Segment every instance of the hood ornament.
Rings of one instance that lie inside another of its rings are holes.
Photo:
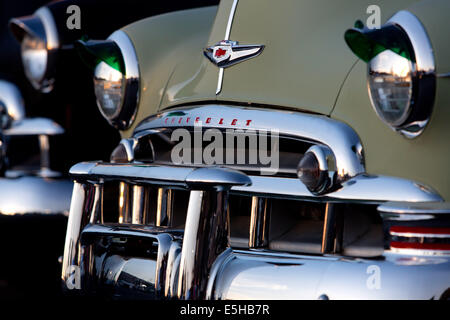
[[[224,40],[219,42],[213,46],[208,47],[204,49],[204,55],[213,63],[220,68],[226,68],[238,63],[257,56],[263,51],[265,45],[239,45],[237,41]]]

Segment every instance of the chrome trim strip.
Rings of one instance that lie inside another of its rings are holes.
[[[233,21],[238,2],[238,0],[234,0],[231,8],[229,16],[225,33],[225,36],[223,40],[229,40],[230,35]],[[218,81],[216,91],[216,95],[217,95],[221,92],[222,88],[224,71],[224,68],[219,68]]]
[[[388,202],[378,207],[378,211],[383,213],[387,213],[411,215],[420,215],[424,214],[435,215],[450,214],[450,202],[432,202],[418,203],[396,202]]]
[[[429,249],[425,250],[421,249],[415,249],[397,248],[393,248],[391,247],[389,251],[390,252],[394,254],[404,255],[421,256],[432,256],[441,257],[450,256],[450,250],[433,250]]]
[[[438,234],[426,233],[422,233],[402,232],[394,232],[390,231],[390,235],[393,236],[403,237],[414,238],[450,238],[450,234]]]
[[[83,162],[75,165],[71,168],[69,173],[77,180],[83,179],[88,180],[102,179],[121,180],[130,180],[134,183],[139,182],[147,184],[178,186],[186,188],[200,190],[205,186],[213,187],[218,186],[247,185],[251,184],[251,180],[244,174],[240,172],[226,168],[211,167],[203,168],[189,168],[183,167],[135,164],[124,164],[87,162]]]
[[[399,178],[383,176],[377,176],[359,175],[343,183],[340,189],[325,195],[319,196],[313,195],[300,180],[291,178],[268,177],[258,176],[251,176],[252,186],[237,186],[232,188],[233,193],[280,197],[281,198],[291,198],[300,199],[308,201],[327,202],[339,202],[370,203],[377,204],[389,201],[426,202],[443,201],[440,195],[430,189],[409,180]]]
[[[231,8],[229,16],[225,33],[225,36],[223,40],[229,40],[230,35],[236,9],[237,8],[238,0],[234,0]]]
[[[43,118],[26,118],[19,121],[14,122],[9,129],[4,130],[3,134],[10,136],[40,135],[50,136],[53,135],[59,135],[64,133],[64,129],[58,124],[51,119]]]
[[[438,202],[443,200],[436,192],[427,187],[412,181],[400,178],[381,176],[371,176],[364,174],[359,175],[343,183],[340,189],[325,195],[319,196],[313,195],[300,180],[293,178],[288,178],[257,176],[248,177],[239,172],[230,169],[213,167],[201,168],[194,168],[133,164],[119,164],[84,162],[71,167],[70,173],[76,180],[81,179],[89,180],[102,179],[120,180],[165,186],[176,186],[191,189],[201,188],[202,185],[234,185],[231,190],[233,193],[279,197],[300,199],[309,201],[328,202],[347,202],[380,204],[387,201],[426,202]]]
[[[222,88],[223,78],[224,70],[223,66],[222,68],[219,68],[218,81],[217,85],[216,94],[217,95],[221,92]]]
[[[280,134],[289,135],[320,144],[326,145],[333,151],[336,161],[338,182],[342,182],[361,173],[365,173],[362,145],[358,136],[352,128],[343,123],[324,116],[285,111],[256,108],[235,107],[219,105],[206,105],[173,109],[151,116],[139,124],[135,130],[135,134],[139,134],[143,131],[158,128],[192,126],[192,122],[180,124],[178,120],[172,123],[166,119],[173,111],[181,111],[192,120],[198,117],[205,120],[211,118],[210,122],[203,121],[202,128],[244,129],[263,130],[270,132],[274,130],[279,130]],[[232,119],[238,119],[236,123],[232,124]],[[220,119],[224,120],[222,124],[218,124]],[[247,120],[251,120],[249,126]]]

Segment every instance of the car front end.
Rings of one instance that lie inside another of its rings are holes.
[[[330,1],[298,1],[233,0],[221,2],[219,6],[181,11],[141,20],[113,33],[106,41],[79,41],[80,54],[92,65],[98,105],[103,116],[122,133],[122,141],[111,154],[110,161],[82,162],[71,168],[74,185],[64,253],[62,279],[66,293],[117,298],[184,299],[448,299],[450,291],[450,189],[447,159],[449,130],[445,126],[450,116],[446,109],[449,66],[444,61],[449,49],[442,37],[442,26],[449,29],[443,13],[449,7],[445,1],[378,1],[386,21],[376,32],[359,24],[345,32],[354,21],[363,17],[370,2],[348,1],[344,4]]]

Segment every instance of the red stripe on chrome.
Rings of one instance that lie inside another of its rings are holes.
[[[391,242],[390,244],[391,248],[400,249],[413,249],[432,250],[450,250],[450,244],[422,243],[417,243],[397,242]]]
[[[394,226],[390,228],[390,232],[401,233],[410,233],[429,234],[449,234],[450,236],[450,228],[426,227],[414,227],[398,226]]]

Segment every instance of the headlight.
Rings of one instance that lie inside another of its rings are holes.
[[[46,71],[48,55],[47,56],[46,43],[42,39],[25,35],[22,41],[21,46],[21,54],[24,67],[25,73],[28,79],[33,83],[40,83],[44,76]]]
[[[394,127],[401,126],[407,119],[410,113],[411,108],[413,85],[412,81],[413,67],[411,61],[389,50],[386,50],[379,54],[369,62],[368,66],[369,70],[368,73],[369,93],[372,104],[376,112],[381,119],[388,124]]]
[[[106,41],[89,41],[85,42],[79,41],[75,44],[84,62],[94,69],[94,85],[97,104],[101,113],[108,121],[113,126],[121,130],[127,129],[132,123],[135,117],[137,110],[139,95],[139,74],[137,58],[132,42],[123,31],[115,31]]]
[[[436,80],[434,56],[430,41],[423,26],[416,16],[407,11],[401,11],[396,14],[384,25],[379,29],[351,29],[346,32],[345,39],[353,52],[364,61],[368,63],[368,87],[371,103],[380,119],[394,129],[409,138],[414,138],[422,133],[430,118],[435,96]]]
[[[102,61],[96,66],[94,74],[94,84],[98,107],[105,118],[110,119],[117,117],[123,104],[126,82],[126,80],[123,74]]]
[[[54,82],[53,76],[56,57],[56,53],[59,47],[59,41],[56,26],[52,14],[46,7],[42,7],[30,16],[10,20],[10,27],[12,32],[15,37],[21,44],[21,55],[26,76],[34,88],[43,92],[48,92],[52,90]]]

